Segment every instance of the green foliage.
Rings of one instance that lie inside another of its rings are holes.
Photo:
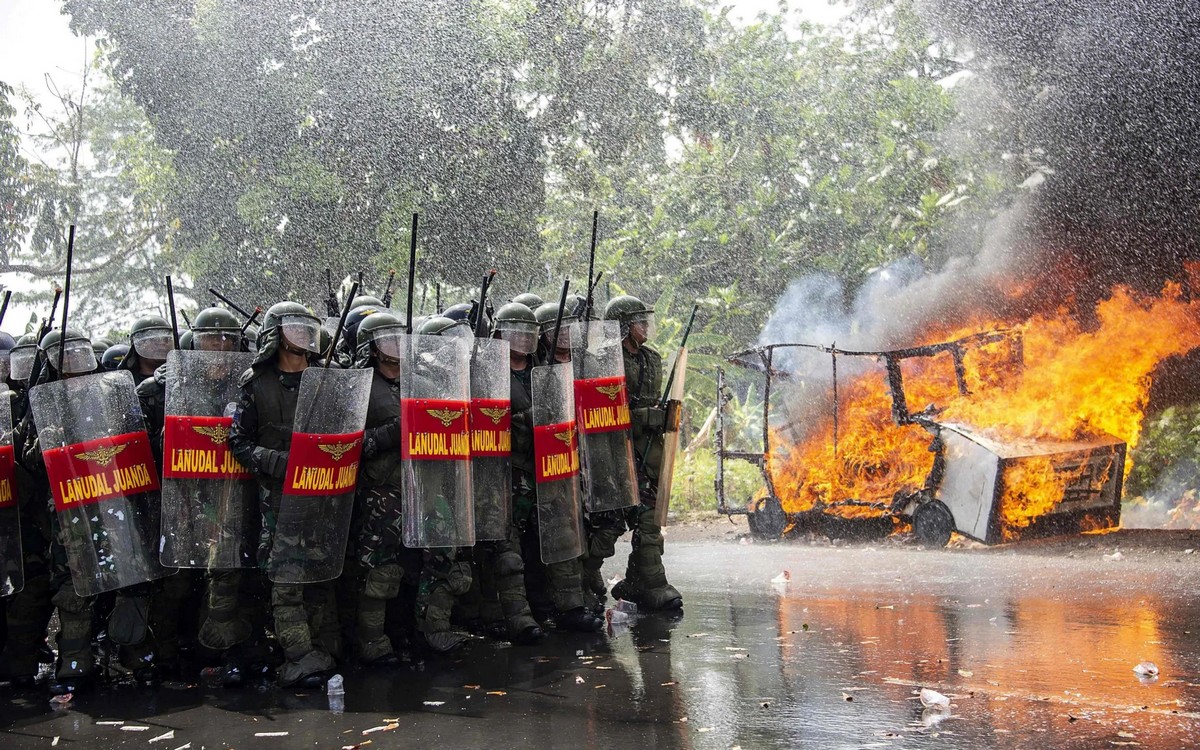
[[[1131,456],[1133,467],[1127,483],[1127,495],[1131,496],[1155,494],[1165,482],[1176,488],[1194,488],[1200,485],[1200,404],[1168,407],[1156,416],[1147,418],[1138,446]]]

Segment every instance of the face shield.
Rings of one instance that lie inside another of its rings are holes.
[[[173,335],[170,330],[157,328],[140,331],[132,335],[131,340],[132,347],[138,356],[144,359],[155,361],[165,361],[169,352],[175,348]]]
[[[458,338],[471,338],[474,334],[470,327],[464,320],[444,330],[438,335],[447,337]]]
[[[511,321],[497,322],[497,331],[499,338],[509,342],[511,351],[520,354],[528,355],[536,350],[538,326],[534,323]]]
[[[10,375],[10,350],[0,352],[0,385],[7,381]]]
[[[655,332],[654,314],[651,312],[642,312],[630,315],[626,320],[626,324],[628,327],[628,335],[632,336],[639,345],[653,339]]]
[[[285,341],[292,347],[314,353],[320,353],[320,322],[312,317],[296,315],[286,315],[280,321],[280,330]]]
[[[403,338],[405,334],[401,328],[382,330],[374,333],[371,340],[376,350],[381,357],[394,361],[399,361],[403,350]]]
[[[81,338],[79,339],[68,339],[65,344],[65,350],[62,354],[62,374],[70,375],[90,373],[96,369],[98,365],[90,341]],[[56,342],[48,347],[46,351],[47,359],[51,366],[58,370],[61,345]]]
[[[214,330],[210,331],[196,331],[193,335],[193,348],[202,351],[236,351],[240,348],[241,340],[240,332],[236,331]]]
[[[11,350],[9,359],[10,377],[16,381],[27,381],[31,376],[36,353],[36,346],[32,344],[26,344],[15,347]]]

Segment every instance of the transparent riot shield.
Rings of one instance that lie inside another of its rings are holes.
[[[239,395],[238,381],[253,359],[252,353],[178,350],[168,354],[167,365],[162,479],[161,562],[168,567],[222,569],[254,567],[259,531],[257,484],[252,476],[234,457],[228,445],[233,406]]]
[[[579,492],[579,457],[573,386],[573,367],[570,362],[537,367],[532,370],[533,419],[536,488],[541,559],[547,565],[581,556],[583,549],[582,515]]]
[[[159,523],[157,508],[159,481],[131,372],[120,370],[81,376],[36,386],[29,391],[30,407],[38,429],[38,437],[56,509],[60,540],[66,551],[75,591],[84,597],[161,578],[172,572],[160,564],[158,555]]]
[[[508,342],[496,339],[475,339],[471,345],[470,372],[470,391],[471,401],[470,420],[473,509],[476,541],[500,540],[506,538],[511,524],[512,500],[510,362]]]
[[[469,412],[470,408],[470,347],[474,340],[466,338],[414,335],[403,338],[401,388],[401,454],[403,473],[403,544],[410,548],[468,547],[474,545],[475,537],[470,458]]]
[[[661,527],[666,524],[672,490],[674,466],[680,443],[680,425],[686,376],[688,353],[686,348],[680,348],[671,366],[667,367],[668,378],[674,370],[674,376],[668,396],[667,422],[665,426],[663,449],[658,475],[658,484],[655,511],[655,523]]]
[[[282,497],[267,566],[269,578],[275,583],[298,584],[331,580],[341,575],[353,509],[372,374],[370,369],[344,370],[310,367],[303,372],[296,410]]]
[[[24,584],[23,571],[23,555],[16,482],[10,392],[0,383],[0,597],[14,594],[22,590]]]
[[[579,344],[573,351],[576,422],[579,430],[582,486],[585,505],[588,512],[613,510],[637,505],[638,499],[628,395],[626,386],[619,321],[593,321],[587,327],[586,342],[581,334],[575,342]]]

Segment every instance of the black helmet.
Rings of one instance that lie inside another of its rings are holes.
[[[467,321],[469,318],[474,308],[474,303],[459,303],[448,307],[440,313],[440,316],[446,318],[456,321]]]
[[[42,339],[39,346],[45,354],[47,362],[57,371],[61,352],[63,373],[72,375],[89,373],[96,370],[97,363],[91,343],[87,336],[78,330],[67,328],[65,342],[60,329],[49,331]]]
[[[346,352],[353,352],[357,347],[357,333],[362,321],[371,315],[388,311],[381,303],[358,305],[352,308],[347,314],[340,342],[341,349]],[[333,326],[336,327],[337,319],[333,320]],[[358,300],[363,296],[354,298]]]
[[[511,300],[512,303],[518,303],[527,307],[530,311],[534,311],[545,302],[538,294],[528,292],[518,295]]]
[[[653,337],[654,327],[654,310],[646,305],[638,298],[627,295],[621,295],[610,300],[606,307],[604,316],[605,320],[619,320],[622,338],[629,337],[631,325],[645,323],[641,343]]]
[[[421,335],[468,337],[473,335],[465,320],[456,320],[442,316],[435,316],[424,321],[416,332]]]
[[[103,354],[109,347],[113,345],[113,342],[106,338],[99,338],[92,341],[92,346],[98,361],[101,358]]]
[[[200,311],[192,321],[191,330],[181,335],[180,346],[183,350],[192,348],[209,351],[238,351],[242,349],[241,326],[237,318],[228,310],[218,307],[209,307]],[[185,338],[189,339],[189,343],[185,345]]]
[[[497,310],[494,320],[494,336],[509,342],[511,350],[520,354],[531,354],[536,350],[539,327],[534,313],[525,305],[518,302],[512,302],[503,306]]]
[[[165,361],[168,352],[175,348],[174,334],[170,324],[160,316],[146,316],[136,320],[131,327],[129,342],[130,350],[122,364],[122,369],[137,370],[140,365],[140,359],[144,358],[151,361]]]
[[[369,367],[377,351],[392,359],[400,359],[402,347],[399,337],[406,334],[406,327],[395,315],[385,312],[378,312],[364,318],[358,327],[355,344],[356,354],[354,366]]]
[[[14,381],[25,382],[31,377],[34,362],[38,348],[35,334],[30,333],[22,336],[17,339],[14,346],[9,352],[9,360],[10,378]]]
[[[128,344],[115,344],[106,350],[101,358],[100,363],[101,370],[106,371],[111,371],[119,369],[129,350]]]

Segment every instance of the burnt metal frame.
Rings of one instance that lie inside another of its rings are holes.
[[[892,419],[898,425],[926,423],[931,414],[910,412],[905,395],[901,364],[904,359],[932,357],[947,352],[951,354],[958,389],[961,394],[969,394],[966,379],[964,356],[971,349],[1007,340],[1011,348],[1011,362],[1021,368],[1024,362],[1023,340],[1020,332],[1012,329],[1000,329],[971,335],[949,342],[893,350],[869,351],[841,349],[836,346],[806,343],[783,343],[760,346],[738,352],[726,358],[729,362],[745,369],[762,373],[764,377],[763,400],[762,452],[725,451],[724,407],[732,397],[729,393],[723,368],[717,367],[717,415],[714,445],[716,457],[715,488],[718,512],[725,515],[752,514],[752,510],[745,505],[731,506],[727,500],[724,482],[724,463],[726,459],[744,460],[759,466],[769,497],[778,500],[769,466],[770,444],[770,399],[773,377],[788,377],[792,373],[774,368],[774,353],[776,349],[799,348],[828,353],[831,359],[833,402],[832,410],[835,460],[838,452],[839,425],[837,356],[871,357],[884,360],[892,406]],[[836,504],[879,506],[879,504],[845,499]]]

